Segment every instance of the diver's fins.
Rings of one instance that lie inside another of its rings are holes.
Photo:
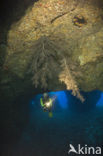
[[[48,112],[50,113],[48,114],[50,118],[53,117],[53,113],[52,112]]]

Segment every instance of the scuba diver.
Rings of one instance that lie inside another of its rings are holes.
[[[40,98],[40,103],[44,111],[48,111],[49,113],[49,117],[52,117],[53,116],[52,111],[53,101],[52,100],[46,92],[45,94],[44,92],[43,97]]]

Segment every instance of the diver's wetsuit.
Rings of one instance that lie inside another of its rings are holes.
[[[42,106],[44,111],[48,111],[51,112],[52,110],[52,102],[51,98],[48,97],[44,98],[44,97],[40,99],[41,105]],[[46,103],[49,102],[51,103],[51,106],[50,107],[46,107]]]

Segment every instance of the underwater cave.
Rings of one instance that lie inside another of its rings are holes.
[[[103,15],[103,0],[30,0],[2,0],[0,3],[0,144],[1,148],[0,152],[0,156],[66,156],[80,154],[91,155],[103,155],[102,151],[103,145]],[[83,146],[83,151],[78,149]]]
[[[103,94],[101,91],[83,92],[82,93],[86,101],[82,102],[76,97],[71,94],[71,91],[65,91],[48,92],[49,99],[51,97],[53,103],[51,111],[53,116],[49,116],[49,110],[44,110],[40,103],[40,99],[43,98],[44,94],[38,94],[33,96],[23,97],[23,96],[15,101],[12,107],[12,110],[6,109],[10,112],[5,112],[4,117],[2,120],[6,124],[5,128],[1,126],[1,131],[3,129],[1,140],[2,152],[2,156],[17,155],[24,155],[29,156],[35,155],[41,156],[43,153],[50,156],[55,155],[63,155],[63,156],[67,155],[69,149],[69,145],[71,144],[76,147],[80,141],[81,146],[88,145],[88,147],[97,147],[97,146],[101,147],[102,143],[103,133]]]

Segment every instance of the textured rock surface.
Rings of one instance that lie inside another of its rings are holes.
[[[74,79],[77,87],[85,91],[95,90],[96,89],[103,90],[103,84],[102,86],[103,78],[103,15],[103,4],[102,0],[62,0],[40,0],[36,2],[25,11],[25,13],[19,20],[12,23],[9,28],[8,31],[6,25],[2,34],[2,37],[0,44],[0,54],[1,52],[0,60],[1,64],[0,73],[0,83],[2,95],[4,95],[4,93],[9,96],[17,96],[26,92],[30,91],[32,92],[35,88],[36,82],[33,83],[31,79],[33,74],[40,77],[36,79],[39,81],[39,85],[37,89],[41,92],[45,88],[41,87],[44,80],[47,84],[45,90],[59,90],[68,88],[69,89],[73,89],[75,86],[67,84],[63,77],[61,81],[61,75],[64,70],[61,66],[61,62],[63,58],[66,59],[68,66],[69,71],[71,74],[68,79]],[[40,54],[45,53],[44,62],[50,62],[43,67],[43,68],[39,64],[35,65],[39,68],[33,70],[33,72],[29,73],[29,68],[35,64],[31,63],[38,61],[34,59],[37,57],[35,56]],[[13,15],[15,19],[19,16],[15,10]],[[46,71],[50,64],[48,74],[42,74],[47,72]],[[41,73],[34,73],[40,69],[42,69]],[[5,52],[5,59],[2,57]],[[74,81],[69,80],[70,84]],[[6,31],[7,31],[6,37],[4,37]],[[48,57],[47,50],[50,54]],[[49,61],[52,59],[54,61]]]

